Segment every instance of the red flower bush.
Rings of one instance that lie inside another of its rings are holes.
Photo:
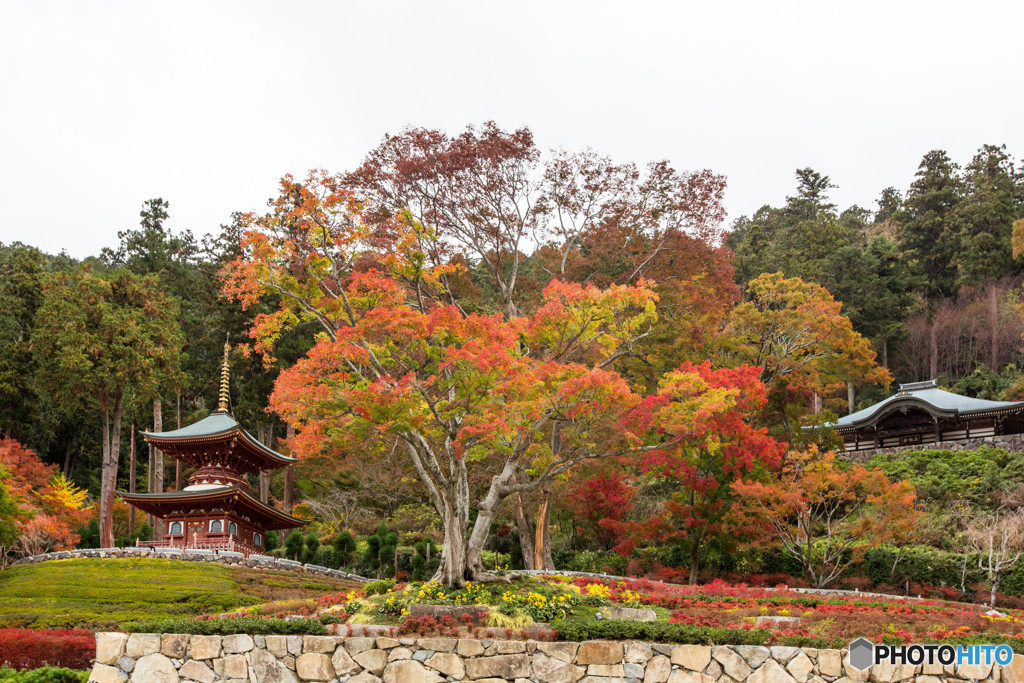
[[[73,669],[88,669],[91,665],[95,651],[95,637],[93,633],[83,630],[42,630],[20,629],[0,629],[0,662],[18,670],[33,669],[45,666],[58,666]]]

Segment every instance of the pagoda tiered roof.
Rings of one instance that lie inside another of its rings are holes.
[[[296,459],[281,454],[264,445],[249,433],[226,411],[218,410],[202,420],[177,430],[158,432],[141,432],[147,441],[166,453],[198,468],[206,466],[215,461],[230,461],[232,469],[240,474],[275,469],[294,463]]]
[[[307,521],[295,518],[268,505],[251,496],[239,485],[196,490],[187,490],[159,493],[129,493],[118,491],[117,495],[130,504],[147,513],[161,518],[184,513],[207,513],[215,511],[230,513],[249,520],[256,525],[268,530],[278,530],[298,527],[306,525]]]

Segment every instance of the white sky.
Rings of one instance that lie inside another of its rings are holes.
[[[300,175],[313,166],[335,171],[353,168],[384,134],[411,124],[454,131],[492,118],[505,128],[529,125],[541,147],[593,148],[622,162],[669,158],[679,170],[708,167],[729,177],[726,204],[732,218],[784,200],[794,189],[793,169],[809,165],[833,178],[836,203],[868,206],[889,184],[905,190],[924,152],[941,147],[962,164],[984,143],[1006,143],[1014,155],[1024,155],[1024,75],[1020,60],[1024,2],[869,1],[567,2],[283,2],[219,1],[191,2],[0,0],[0,242],[20,241],[83,258],[117,242],[117,230],[136,226],[142,201],[158,195],[171,202],[170,228],[205,233],[228,221],[231,211],[261,209],[283,173]]]

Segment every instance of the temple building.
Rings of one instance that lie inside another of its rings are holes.
[[[847,452],[918,445],[933,448],[942,442],[979,439],[1024,433],[1024,401],[1014,402],[984,400],[960,395],[939,389],[933,380],[908,384],[901,384],[896,394],[872,406],[845,416],[830,425],[843,438]]]
[[[160,519],[165,529],[163,541],[139,541],[142,546],[190,548],[240,552],[246,555],[264,553],[266,533],[270,530],[284,530],[302,526],[307,522],[288,515],[253,497],[248,491],[247,475],[283,467],[296,461],[263,445],[236,422],[229,410],[229,392],[228,345],[226,344],[222,370],[218,409],[206,418],[177,430],[162,432],[142,432],[149,444],[195,468],[184,490],[170,492],[136,493],[116,492],[126,502]]]

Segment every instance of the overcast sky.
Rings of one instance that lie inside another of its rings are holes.
[[[924,152],[940,147],[964,164],[983,143],[1005,143],[1015,156],[1024,155],[1024,94],[1021,57],[1024,2],[915,1],[715,2],[556,2],[423,2],[189,2],[0,0],[0,242],[20,241],[83,258],[117,242],[116,231],[135,226],[142,201],[159,195],[170,202],[170,228],[205,233],[228,221],[231,211],[261,209],[281,175],[321,167],[335,172],[352,168],[384,135],[410,125],[444,128],[451,133],[492,118],[505,128],[529,125],[540,147],[592,148],[623,162],[669,158],[678,169],[710,168],[729,177],[726,201],[731,220],[793,193],[795,168],[809,166],[833,177],[836,203],[868,205],[890,184],[905,191]]]

